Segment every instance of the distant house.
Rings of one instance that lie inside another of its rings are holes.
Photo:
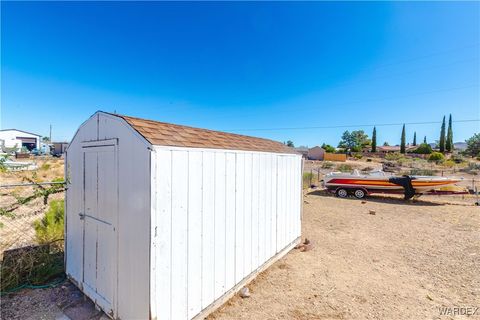
[[[308,155],[308,151],[309,151],[308,147],[296,147],[298,148],[294,148],[296,152],[302,155],[302,158],[307,159]]]
[[[0,138],[3,142],[3,148],[16,148],[16,151],[20,151],[24,147],[30,151],[35,148],[39,148],[40,144],[40,137],[42,136],[36,134],[16,129],[4,129],[0,131]]]
[[[312,160],[322,160],[324,159],[325,151],[324,149],[318,146],[315,146],[315,147],[308,149],[307,159]]]
[[[52,145],[52,154],[56,156],[59,156],[63,154],[66,150],[68,146],[68,142],[53,142]]]
[[[396,145],[398,146],[376,146],[377,152],[386,153],[400,152],[400,146]],[[410,145],[406,145],[405,150],[406,148],[406,151],[412,150],[417,148],[417,146]]]

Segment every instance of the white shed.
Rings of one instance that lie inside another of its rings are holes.
[[[66,152],[66,173],[68,186],[66,196],[66,273],[82,291],[114,319],[185,319],[202,318],[212,311],[248,282],[259,272],[284,255],[299,242],[301,234],[301,191],[302,157],[283,144],[269,140],[158,122],[102,112],[97,112],[78,129]]]

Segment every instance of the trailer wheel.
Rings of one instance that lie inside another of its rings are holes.
[[[337,188],[336,195],[341,198],[346,198],[348,195],[348,191],[346,189],[342,188],[338,189]]]
[[[355,190],[354,195],[356,198],[361,199],[365,198],[366,194],[364,190],[360,189],[356,189],[358,190]]]

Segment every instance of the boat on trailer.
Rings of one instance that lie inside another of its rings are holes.
[[[465,192],[452,190],[448,187],[462,180],[456,178],[452,178],[435,176],[400,176],[388,175],[382,171],[373,171],[366,173],[360,173],[357,169],[351,173],[333,172],[326,175],[323,181],[324,187],[338,196],[344,198],[353,195],[357,198],[363,198],[367,195],[374,193],[390,193],[405,194],[405,199],[409,199],[416,195],[427,194],[460,194]]]

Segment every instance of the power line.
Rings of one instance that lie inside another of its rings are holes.
[[[441,51],[432,52],[421,56],[413,57],[393,62],[380,65],[376,68],[381,68],[390,66],[409,62],[423,59],[428,58],[439,55],[446,54],[457,51],[463,50],[467,48],[480,46],[480,42],[476,42],[478,43],[473,43],[463,46],[449,49]]]
[[[379,98],[353,101],[334,104],[329,104],[325,107],[338,107],[348,105],[356,104],[360,104],[383,101],[401,99],[411,97],[431,94],[436,93],[446,92],[465,89],[479,86],[479,83],[465,86],[448,88],[440,89],[429,91],[422,91],[404,95]],[[244,111],[243,115],[248,116],[253,116],[257,114],[252,112],[246,113]],[[312,107],[304,108],[303,111],[308,111],[315,108],[319,108],[319,106],[315,106],[317,107]],[[242,131],[245,129],[227,129],[229,130],[224,129],[223,131],[231,131],[238,130]],[[279,110],[278,113],[286,112],[292,110]],[[214,117],[217,118],[223,118],[221,117]],[[227,117],[231,117],[230,115]]]
[[[261,131],[294,130],[300,130],[323,129],[343,128],[358,127],[372,127],[374,126],[379,127],[392,126],[413,125],[440,124],[442,122],[440,121],[427,121],[423,122],[416,122],[394,123],[367,124],[352,124],[346,125],[324,126],[319,126],[297,127],[288,127],[268,128],[246,129],[224,130],[225,131]],[[462,120],[455,120],[451,122],[457,123],[480,122],[480,119],[464,119]]]

